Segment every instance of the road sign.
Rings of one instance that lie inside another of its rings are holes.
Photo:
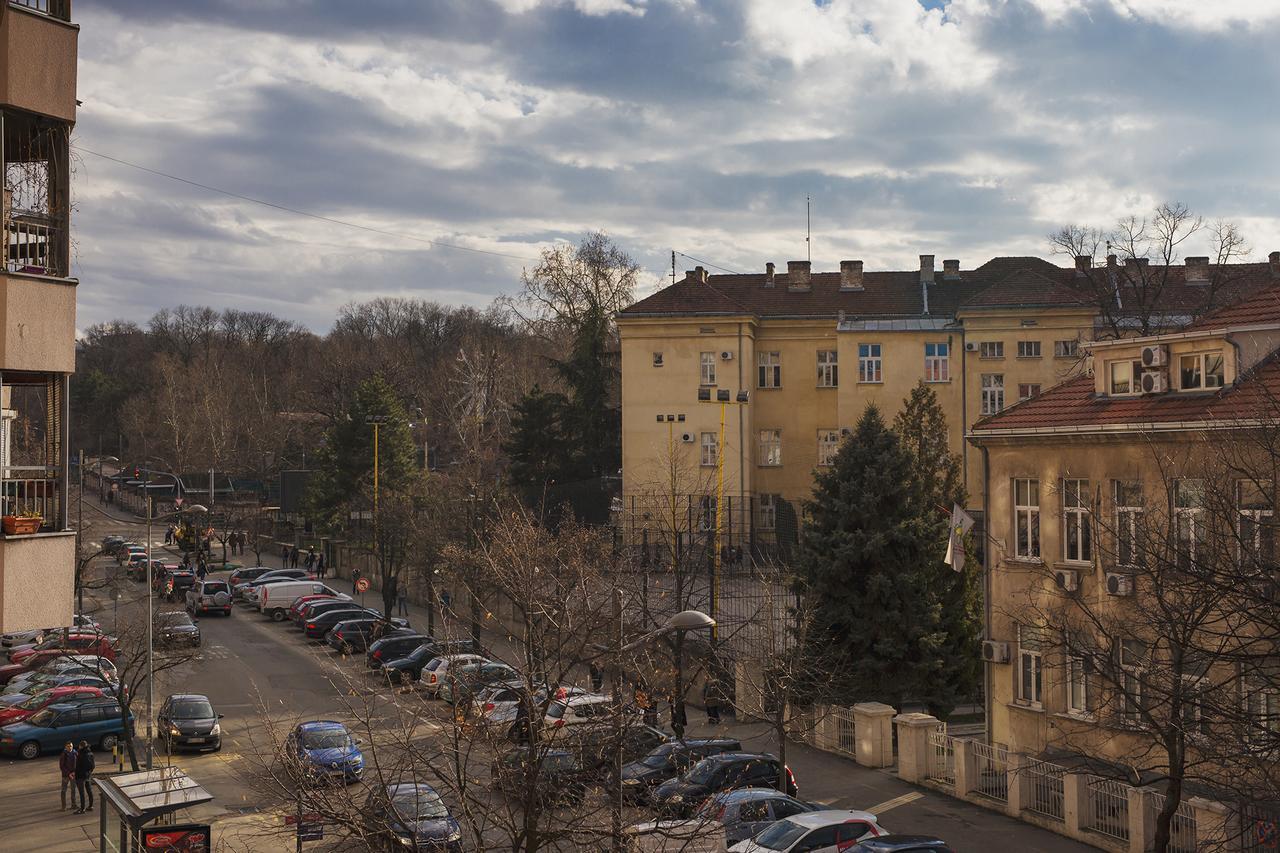
[[[370,586],[370,582],[367,577],[362,577],[356,580],[355,588],[358,592],[363,594],[369,590]]]
[[[285,825],[297,825],[297,840],[304,841],[323,840],[323,829],[322,816],[318,813],[312,812],[301,815],[284,815],[284,821]]]

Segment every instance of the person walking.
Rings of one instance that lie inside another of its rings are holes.
[[[686,709],[683,701],[677,701],[674,696],[669,696],[668,700],[671,710],[671,721],[672,729],[678,740],[683,740],[684,734],[687,727],[687,718]]]
[[[324,579],[326,576],[326,568],[324,555],[322,551],[317,557],[316,564],[316,572],[318,579]]]
[[[309,549],[304,560],[304,565],[307,570],[311,570],[314,568],[315,560],[315,553],[313,549]]]
[[[589,663],[589,677],[593,693],[600,693],[603,687],[604,673],[594,660]]]
[[[361,574],[360,570],[357,567],[352,569],[351,577],[353,594],[357,594],[359,591],[357,587]]]
[[[290,564],[292,568],[297,568],[299,564],[299,554],[300,548],[295,547],[291,550],[290,557]]]
[[[59,766],[61,781],[61,809],[66,811],[68,788],[71,790],[71,802],[73,809],[77,807],[77,800],[75,782],[76,760],[77,755],[73,741],[67,741],[62,752],[59,757]]]
[[[93,810],[92,775],[95,768],[95,760],[91,749],[87,741],[82,740],[76,753],[74,777],[75,775],[75,787],[79,797],[80,806],[73,812],[79,814]]]
[[[284,544],[282,547],[282,567],[286,569],[289,565],[290,548],[288,544]]]
[[[707,677],[703,687],[703,699],[709,725],[719,725],[721,721],[720,712],[719,689],[714,677]]]
[[[408,603],[407,584],[400,581],[396,581],[396,589],[397,611],[397,616],[409,617]]]

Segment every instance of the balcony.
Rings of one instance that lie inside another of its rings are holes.
[[[66,22],[70,22],[70,0],[9,0],[10,5]]]
[[[75,121],[78,27],[70,22],[70,0],[9,0],[0,4],[0,103],[67,122]]]

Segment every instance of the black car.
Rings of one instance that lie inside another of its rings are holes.
[[[579,753],[571,750],[555,749],[541,750],[541,760],[537,758],[538,753],[526,746],[518,746],[503,754],[491,767],[492,787],[507,796],[521,799],[528,796],[531,781],[536,795],[543,804],[562,802],[572,805],[581,803],[593,779],[589,771],[583,766]]]
[[[294,626],[305,631],[307,622],[332,611],[339,610],[365,610],[359,604],[349,599],[318,599],[304,605],[294,617]]]
[[[612,725],[569,726],[558,746],[575,749],[581,754],[584,767],[600,780],[610,780],[615,760],[615,734]],[[670,740],[670,735],[654,727],[634,722],[625,722],[622,733],[621,752],[624,765],[649,753],[656,748]]]
[[[419,646],[434,641],[430,636],[417,633],[411,633],[381,638],[369,645],[366,651],[366,661],[369,668],[376,670],[381,668],[385,662],[399,659],[410,653]]]
[[[170,611],[157,614],[157,625],[158,631],[157,644],[172,647],[188,645],[194,647],[201,646],[201,631],[186,611]]]
[[[376,614],[353,617],[339,622],[326,634],[325,638],[329,645],[343,654],[366,650],[369,643],[384,636],[393,635],[399,631],[409,631],[408,621],[401,619],[387,620]]]
[[[402,658],[384,663],[382,669],[392,683],[398,684],[415,682],[419,680],[426,665],[434,658],[442,655],[466,653],[485,654],[484,650],[476,641],[469,639],[459,640],[436,640],[419,646]]]
[[[271,571],[275,571],[272,568],[264,566],[251,567],[235,569],[226,580],[233,587],[238,584],[247,582],[255,579]]]
[[[309,639],[323,641],[331,629],[341,622],[352,619],[378,616],[375,612],[348,602],[345,608],[333,609],[312,617],[307,618],[303,624],[305,636]]]
[[[194,587],[197,581],[194,571],[180,569],[167,570],[162,587],[165,591],[166,601],[185,601],[186,592]]]
[[[850,849],[850,853],[952,853],[951,848],[943,841],[933,836],[909,835],[898,835],[891,834],[865,840]]]
[[[427,784],[411,782],[378,786],[371,794],[362,811],[370,836],[383,837],[393,849],[409,851],[443,851],[458,853],[462,850],[460,826],[436,791]]]
[[[157,728],[168,754],[185,747],[200,750],[220,751],[221,745],[220,714],[216,713],[207,697],[199,694],[175,694],[166,698],[157,717]]]
[[[778,783],[778,759],[768,753],[724,753],[701,760],[680,777],[663,783],[652,792],[651,801],[659,810],[687,818],[707,797],[717,792],[745,787],[765,787],[783,790]],[[799,793],[791,771],[787,767],[785,791],[791,797]]]
[[[646,802],[654,788],[681,775],[703,758],[724,753],[739,752],[743,749],[739,740],[730,738],[687,738],[683,740],[671,740],[656,747],[641,759],[625,764],[622,770],[623,798],[631,802]]]

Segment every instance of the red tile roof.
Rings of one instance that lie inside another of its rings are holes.
[[[1280,285],[1272,285],[1253,295],[1233,304],[1210,313],[1188,327],[1194,329],[1215,329],[1238,325],[1280,322]]]

